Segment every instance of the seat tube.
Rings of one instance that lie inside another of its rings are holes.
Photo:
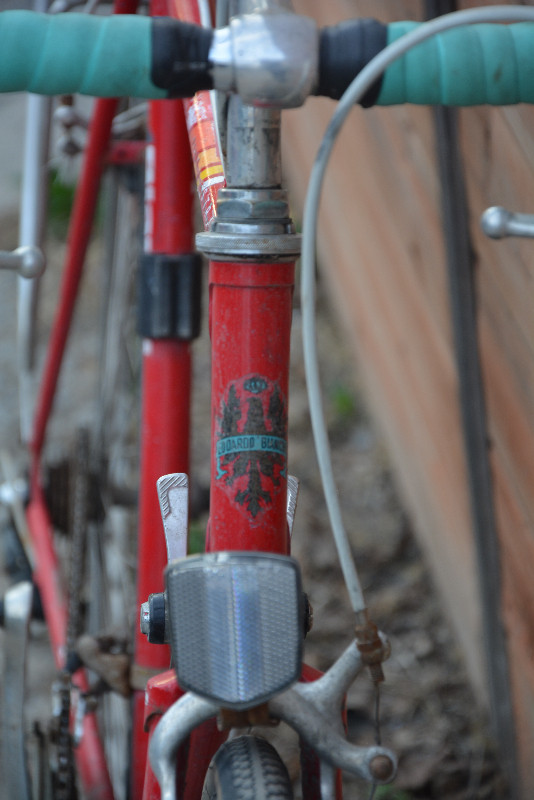
[[[207,543],[208,550],[252,550],[285,553],[289,551],[287,517],[287,436],[289,352],[295,260],[299,252],[300,239],[295,234],[289,215],[286,195],[280,185],[280,111],[244,106],[236,96],[229,101],[227,135],[226,188],[219,190],[216,215],[208,232],[197,236],[197,245],[210,259],[210,330],[212,345],[212,442],[210,516]]]
[[[142,374],[142,415],[140,453],[137,608],[152,594],[163,590],[163,571],[168,561],[156,485],[158,478],[170,472],[189,472],[191,357],[191,341],[196,333],[180,322],[175,288],[185,274],[185,285],[191,287],[192,273],[196,272],[193,283],[200,281],[200,265],[197,257],[191,256],[193,233],[192,169],[182,101],[152,101],[149,113],[150,139],[147,145],[145,191],[145,254],[141,270],[140,313],[140,331],[143,338]],[[142,797],[148,740],[143,728],[145,688],[148,677],[169,667],[170,655],[168,646],[151,644],[140,631],[137,624],[134,649],[133,685],[132,780],[131,790],[132,800]],[[198,284],[193,294],[200,293]]]

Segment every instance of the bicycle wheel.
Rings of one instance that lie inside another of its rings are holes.
[[[292,800],[293,796],[290,779],[286,768],[274,748],[265,740],[246,735],[228,741],[218,750],[211,763],[206,777],[201,800]]]
[[[128,770],[128,746],[130,718],[128,670],[124,669],[131,658],[135,613],[138,443],[140,351],[136,328],[135,300],[138,264],[141,251],[143,176],[141,168],[130,167],[113,171],[108,177],[104,239],[103,319],[101,325],[101,355],[98,376],[99,397],[93,431],[92,465],[101,517],[95,522],[89,544],[87,574],[89,593],[86,627],[89,637],[84,640],[103,668],[107,663],[119,676],[119,683],[103,695],[99,703],[99,721],[115,796],[121,798],[125,796],[125,780]],[[110,684],[109,676],[101,670],[98,675]]]

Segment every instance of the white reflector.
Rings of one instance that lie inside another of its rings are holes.
[[[302,594],[298,564],[291,557],[247,552],[227,552],[194,556],[170,563],[165,572],[171,631],[171,642],[174,664],[180,686],[219,703],[223,707],[242,709],[260,704],[298,679],[301,667],[303,632]]]

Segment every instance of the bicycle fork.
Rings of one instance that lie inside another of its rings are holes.
[[[289,556],[293,498],[288,502],[287,447],[287,393],[294,264],[301,244],[289,217],[286,195],[280,188],[279,112],[245,107],[238,98],[230,98],[226,189],[219,190],[216,216],[207,232],[197,236],[197,245],[210,259],[210,330],[212,342],[212,467],[210,517],[205,555],[171,561],[166,571],[163,623],[167,625],[177,675],[148,681],[147,708],[168,708],[152,731],[149,751],[151,764],[159,783],[163,800],[176,798],[176,759],[182,745],[197,726],[216,717],[223,728],[285,720],[317,754],[313,770],[321,775],[305,800],[329,800],[336,796],[336,770],[346,769],[376,783],[391,780],[396,769],[393,753],[381,747],[359,748],[346,742],[340,710],[346,690],[362,667],[362,658],[354,642],[328,672],[318,680],[301,683],[302,649],[307,619],[298,566]],[[185,531],[167,526],[168,550],[173,551],[173,537],[185,536]],[[170,516],[183,519],[175,492]],[[148,633],[152,624],[150,609],[145,605],[143,623]],[[176,485],[186,477],[172,476]],[[164,518],[170,512],[163,502]],[[188,506],[181,498],[182,512]]]

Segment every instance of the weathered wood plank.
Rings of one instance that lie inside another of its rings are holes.
[[[484,679],[480,642],[480,613],[454,369],[431,118],[426,110],[406,108],[353,113],[333,158],[322,204],[319,246],[323,270],[350,333],[368,389],[371,408],[384,434],[403,495],[429,557],[462,643],[473,680],[480,686]],[[534,579],[534,243],[516,240],[498,243],[485,239],[478,228],[478,216],[487,205],[500,204],[519,211],[534,211],[534,109],[523,107],[504,109],[474,109],[461,112],[461,138],[470,208],[473,244],[477,257],[477,298],[480,316],[480,334],[504,586],[503,616],[507,627],[525,798],[533,796],[534,783]],[[287,171],[297,208],[302,205],[309,167],[333,105],[327,101],[314,101],[287,116],[285,138]],[[382,18],[421,18],[422,3],[357,2],[298,0],[296,7],[327,25],[357,13]]]
[[[429,112],[419,109],[364,112],[356,110],[331,164],[322,212],[323,263],[331,262],[342,289],[344,312],[356,336],[356,343],[372,393],[372,402],[383,425],[390,430],[389,442],[402,466],[398,475],[434,564],[456,610],[459,636],[464,638],[473,673],[481,677],[480,649],[472,647],[472,636],[464,622],[467,614],[472,627],[478,624],[467,494],[456,395],[456,379],[450,347],[450,326],[435,167],[433,163],[433,131]],[[296,196],[301,204],[308,169],[302,165],[311,161],[332,104],[312,102],[302,111],[291,114],[285,140],[289,155],[287,171]],[[440,429],[442,441],[433,434]]]

